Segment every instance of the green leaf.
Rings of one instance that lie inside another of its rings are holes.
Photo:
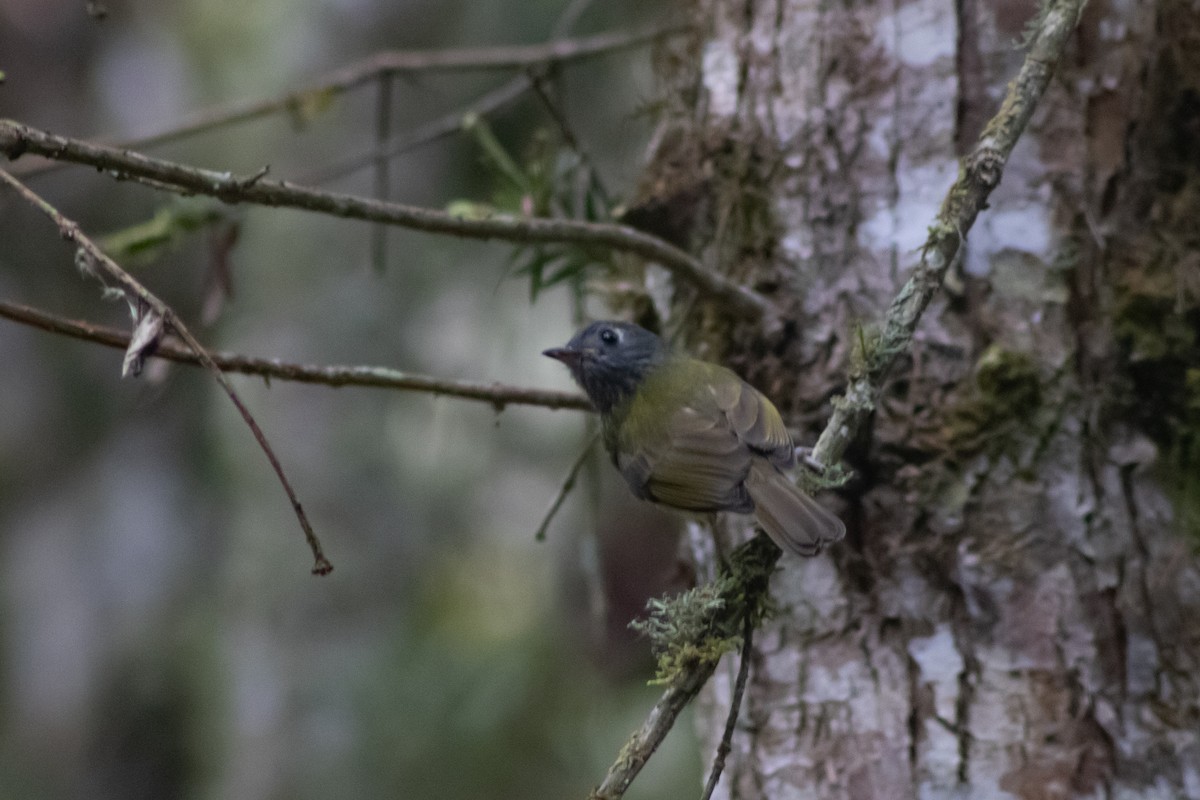
[[[465,132],[474,136],[483,153],[486,163],[496,170],[498,175],[522,192],[530,192],[530,183],[528,178],[515,161],[495,136],[487,122],[477,114],[464,115],[462,126]]]
[[[496,208],[489,204],[463,199],[450,201],[445,207],[446,213],[461,219],[472,220],[477,220],[489,218],[495,214]]]
[[[126,264],[145,264],[178,247],[187,235],[227,218],[219,203],[204,198],[175,199],[161,208],[150,219],[96,238],[97,243],[113,259]]]
[[[286,100],[287,108],[294,126],[298,129],[304,129],[315,119],[321,115],[331,107],[338,92],[336,88],[329,87],[320,89],[295,93]]]

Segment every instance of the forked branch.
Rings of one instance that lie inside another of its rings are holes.
[[[166,328],[172,330],[186,343],[200,363],[208,368],[237,409],[271,464],[290,502],[314,557],[313,574],[326,575],[333,569],[277,457],[258,424],[244,404],[223,372],[171,308],[126,272],[100,249],[78,226],[5,170],[0,170],[0,180],[45,215],[55,224],[63,238],[77,247],[76,263],[81,269],[94,274],[103,282],[105,278],[113,280],[130,305],[137,308],[140,316],[135,330],[134,341],[142,334],[147,337],[136,351],[132,346],[127,352],[126,367],[146,356]]]

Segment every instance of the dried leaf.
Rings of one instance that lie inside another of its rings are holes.
[[[76,250],[75,257],[75,265],[82,277],[90,277],[99,279],[95,266],[95,260],[88,251],[81,247]]]
[[[206,276],[201,317],[203,325],[211,325],[218,319],[226,301],[233,298],[232,252],[240,233],[240,226],[235,222],[230,222],[213,231],[209,238],[210,246],[209,270]]]
[[[300,92],[289,98],[287,106],[290,114],[293,126],[298,130],[304,130],[309,123],[322,114],[331,106],[337,94],[336,90],[332,88],[325,88],[316,90]]]
[[[102,291],[101,296],[102,300],[110,302],[114,302],[126,299],[126,292],[121,287],[106,286]]]
[[[144,365],[145,359],[154,353],[162,339],[165,325],[162,316],[151,309],[142,314],[135,328],[123,362],[122,377],[126,377],[131,374],[136,377],[141,374]]]

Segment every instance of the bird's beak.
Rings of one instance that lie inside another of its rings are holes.
[[[553,348],[543,351],[543,355],[559,361],[569,366],[573,366],[578,364],[583,356],[582,351],[565,347],[560,348]]]

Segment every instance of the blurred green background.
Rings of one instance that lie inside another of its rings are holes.
[[[310,576],[311,556],[267,460],[211,377],[194,368],[151,364],[141,379],[120,380],[121,352],[0,322],[0,798],[585,797],[657,696],[647,647],[624,628],[646,599],[679,581],[672,522],[628,501],[598,457],[541,544],[532,535],[585,438],[586,414],[510,408],[373,389],[337,389],[233,378],[278,453],[336,568],[326,579]],[[547,290],[531,305],[528,278],[514,274],[511,248],[390,230],[387,271],[372,268],[369,225],[291,211],[224,207],[239,226],[231,263],[234,292],[214,321],[203,325],[218,234],[199,230],[162,257],[130,267],[214,348],[305,363],[377,364],[450,378],[568,389],[566,370],[538,354],[571,335],[576,308],[565,288]],[[128,139],[155,133],[212,104],[274,96],[379,49],[543,42],[565,6],[557,1],[222,0],[109,2],[106,20],[90,18],[81,0],[0,0],[0,115],[66,135]],[[375,93],[368,87],[337,99],[302,126],[281,115],[154,148],[154,155],[241,174],[269,164],[272,177],[296,180],[373,146]],[[654,84],[645,48],[567,66],[553,78],[564,112],[614,198],[630,193],[650,131]],[[6,192],[0,196],[0,298],[111,325],[128,326],[125,304],[102,301],[97,283],[82,279],[49,222]],[[459,134],[392,162],[393,199],[434,207],[493,196],[496,183],[473,139]],[[77,166],[27,176],[29,185],[96,236],[145,221],[171,199]],[[511,78],[509,74],[476,72],[395,80],[394,132],[448,112]],[[689,796],[699,789],[701,764],[686,720],[634,786],[630,798]],[[502,145],[519,156],[553,125],[540,104],[527,97],[489,120]],[[618,0],[588,7],[572,31],[581,34],[662,21],[666,8]],[[371,194],[370,170],[322,183],[322,187]]]

